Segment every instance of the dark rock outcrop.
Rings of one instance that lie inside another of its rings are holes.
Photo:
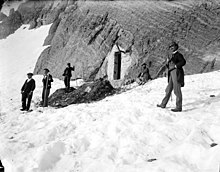
[[[5,13],[0,12],[0,21],[2,21],[8,17],[4,14]]]
[[[15,32],[22,24],[21,16],[19,12],[13,10],[13,9],[10,11],[10,15],[8,17],[4,17],[1,23],[0,24],[0,39],[4,39],[5,38],[9,35]]]
[[[23,3],[19,6],[18,11],[21,15],[23,23],[27,24],[31,24],[30,29],[46,24],[50,24],[54,22],[58,17],[62,11],[66,8],[67,4],[68,1],[64,0],[66,1],[28,1],[25,3]]]
[[[59,18],[55,20],[51,27],[49,31],[49,35],[47,37],[44,42],[44,46],[49,45],[51,45],[51,41],[52,41],[55,34],[58,26],[60,22],[60,19]]]
[[[81,86],[77,89],[71,89],[71,90],[67,92],[63,87],[63,89],[59,89],[52,94],[49,98],[49,105],[55,107],[64,107],[72,104],[85,103],[89,103],[91,102],[100,100],[110,95],[114,94],[115,91],[109,81],[101,79],[97,80],[93,81],[95,82],[86,83]]]

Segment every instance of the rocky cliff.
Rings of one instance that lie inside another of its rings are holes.
[[[121,80],[126,80],[135,78],[139,72],[140,66],[143,62],[151,63],[150,71],[152,76],[156,77],[163,74],[163,67],[167,54],[167,48],[171,41],[175,41],[179,43],[180,49],[187,61],[185,68],[187,74],[207,72],[213,70],[220,69],[219,55],[220,51],[219,47],[220,41],[220,3],[214,0],[204,1],[173,1],[169,2],[165,1],[79,1],[65,0],[63,1],[29,1],[21,5],[15,13],[19,21],[30,24],[30,29],[46,24],[52,24],[49,34],[44,44],[49,46],[44,50],[39,58],[34,71],[37,74],[42,73],[42,69],[46,67],[50,69],[54,77],[62,78],[62,74],[67,62],[75,65],[76,69],[74,77],[82,77],[88,80],[106,76],[110,78],[114,75],[114,62],[115,54],[118,50],[122,51],[120,58],[120,64]]]
[[[0,39],[6,38],[9,35],[13,33],[14,33],[14,31],[18,29],[22,24],[21,16],[19,12],[15,11],[13,9],[10,11],[10,15],[8,17],[2,13],[0,11]]]

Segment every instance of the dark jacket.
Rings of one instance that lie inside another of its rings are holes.
[[[32,91],[34,91],[35,87],[36,87],[35,82],[34,78],[33,80],[32,78],[28,83],[27,80],[28,82],[28,78],[23,85],[21,89],[21,91],[28,94]]]
[[[182,67],[186,64],[186,61],[181,53],[177,52],[176,53],[172,55],[172,57],[169,61],[167,66],[168,68],[168,81],[169,83],[170,72],[176,68],[171,67],[173,68],[169,67],[173,65],[170,64],[174,63],[172,64],[176,65],[177,78],[177,82],[181,84],[181,87],[185,86],[184,85],[184,71]]]
[[[67,67],[64,71],[63,76],[72,77],[72,75],[71,71],[74,71],[74,67]]]
[[[47,85],[47,89],[50,89],[51,87],[51,82],[53,82],[52,74],[51,76],[50,74],[48,75],[42,79],[44,89],[45,87],[46,89],[46,85]]]
[[[151,79],[152,79],[149,73],[149,69],[146,67],[147,68],[143,69],[142,70],[138,76],[138,77],[142,77],[144,82],[146,82]]]

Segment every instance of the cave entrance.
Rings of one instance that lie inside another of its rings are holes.
[[[118,83],[123,80],[125,76],[128,72],[128,70],[132,63],[132,54],[125,52],[125,50],[123,48],[116,45],[115,44],[112,48],[112,49],[108,54],[106,58],[106,70],[108,78],[108,80],[112,83]],[[114,82],[111,82],[112,81]]]
[[[115,52],[114,57],[114,69],[113,78],[114,80],[118,80],[121,79],[121,59],[122,61],[121,56],[121,52]]]

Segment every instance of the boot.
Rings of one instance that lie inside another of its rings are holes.
[[[160,104],[157,104],[157,107],[164,108],[166,107]]]
[[[176,109],[171,109],[171,111],[176,112],[181,112],[183,110],[179,108],[174,108]]]

